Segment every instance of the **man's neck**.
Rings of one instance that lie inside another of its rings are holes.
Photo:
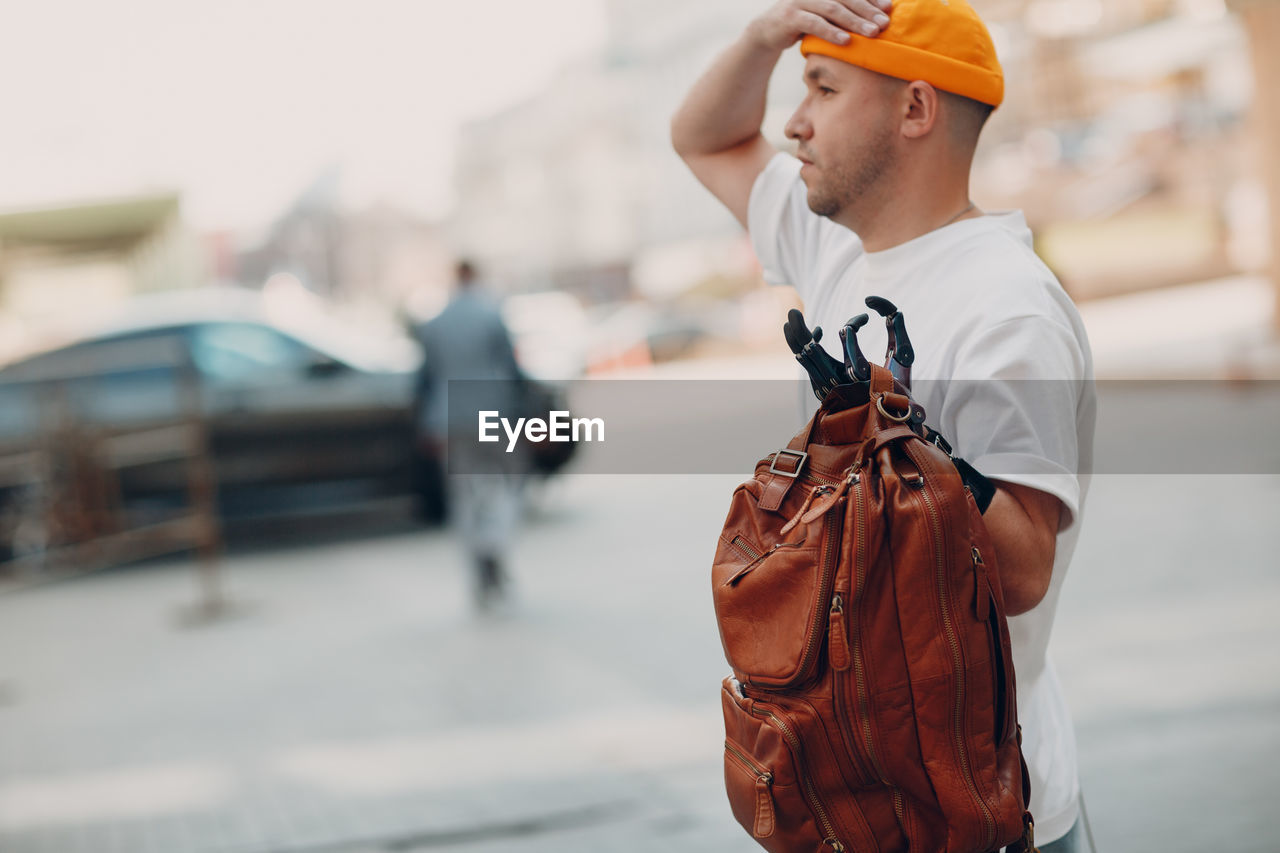
[[[971,204],[967,184],[940,193],[935,191],[895,192],[880,202],[871,201],[833,220],[855,231],[867,252],[883,251],[902,244],[949,224],[982,215],[981,211]]]

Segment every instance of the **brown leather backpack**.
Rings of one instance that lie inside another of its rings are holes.
[[[980,513],[948,455],[899,420],[910,402],[894,391],[890,372],[874,365],[870,384],[837,388],[790,445],[758,463],[754,477],[735,489],[713,565],[714,601],[725,653],[734,673],[721,689],[725,724],[725,784],[734,815],[762,846],[773,853],[828,851],[944,853],[1033,850],[1028,777],[1021,753],[1010,645],[994,552]]]

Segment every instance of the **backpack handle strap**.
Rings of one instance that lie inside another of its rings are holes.
[[[891,393],[895,390],[893,375],[889,369],[879,365],[871,364],[870,369],[871,373],[869,383],[870,396],[873,398],[880,394]]]
[[[853,469],[860,469],[868,460],[873,459],[880,449],[894,442],[910,438],[920,438],[919,434],[910,427],[905,425],[899,425],[876,431],[871,439],[865,442],[859,451],[853,463]]]

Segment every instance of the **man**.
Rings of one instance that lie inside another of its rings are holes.
[[[754,20],[696,83],[672,121],[672,144],[699,180],[747,227],[767,280],[796,286],[810,322],[832,331],[860,312],[866,295],[886,296],[905,313],[917,355],[912,377],[931,424],[999,487],[985,517],[998,555],[1013,637],[1024,748],[1030,766],[1037,840],[1046,853],[1074,850],[1079,809],[1075,746],[1070,717],[1046,649],[1061,584],[1077,539],[1084,487],[1078,474],[1091,456],[1093,422],[1092,365],[1085,329],[1067,295],[1031,248],[1031,236],[1021,212],[985,213],[971,201],[967,184],[978,133],[1003,96],[1003,76],[986,28],[964,0],[784,0]],[[784,128],[797,147],[796,157],[777,152],[761,135],[769,77],[782,53],[801,40],[807,95]],[[864,350],[883,352],[884,330],[872,323]]]
[[[507,552],[518,521],[524,457],[522,453],[485,452],[499,446],[476,443],[477,411],[486,410],[514,413],[522,404],[523,376],[516,362],[510,335],[497,306],[481,291],[473,264],[464,260],[457,265],[455,293],[442,313],[414,330],[424,354],[417,387],[419,441],[431,448],[431,456],[438,458],[447,450],[449,514],[466,547],[474,568],[474,591],[478,608],[486,611],[501,597],[505,589]],[[471,380],[456,383],[451,393],[448,380]]]

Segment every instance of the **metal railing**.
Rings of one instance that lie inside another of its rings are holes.
[[[0,404],[8,408],[7,434],[0,435],[0,589],[14,589],[65,578],[148,557],[188,550],[197,553],[203,609],[218,609],[223,603],[218,566],[222,535],[216,507],[217,490],[198,378],[186,347],[177,337],[125,342],[19,368],[0,381]],[[164,509],[134,507],[123,483],[131,470],[164,464],[181,466],[184,494],[167,496]]]

